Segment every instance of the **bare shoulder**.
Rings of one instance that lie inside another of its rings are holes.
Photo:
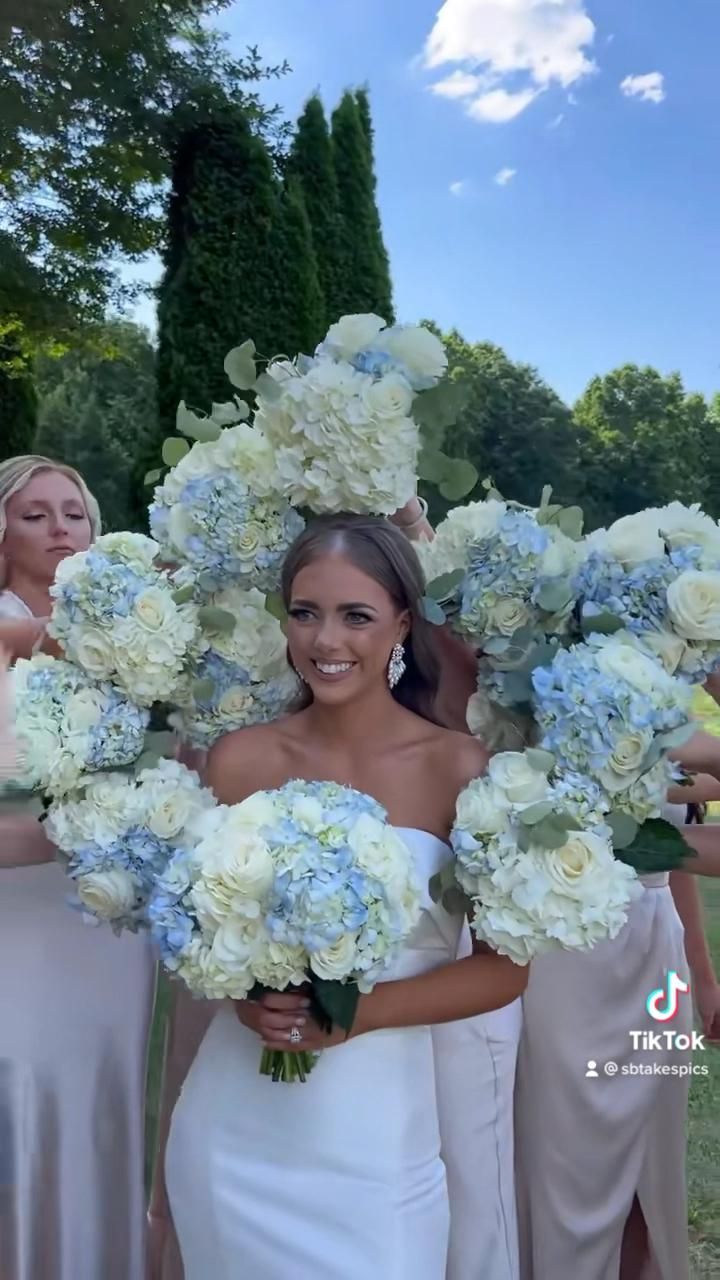
[[[278,721],[270,724],[254,726],[232,732],[219,739],[209,751],[204,772],[205,783],[212,789],[221,804],[236,804],[258,791],[278,787],[285,779],[285,755],[284,736]]]
[[[437,744],[438,750],[441,756],[444,775],[459,793],[469,782],[485,773],[490,759],[490,752],[480,741],[466,733],[444,729],[440,729]]]

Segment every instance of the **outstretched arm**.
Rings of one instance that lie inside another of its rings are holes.
[[[716,1039],[720,1038],[720,992],[705,933],[702,904],[700,899],[697,880],[685,872],[671,872],[670,883],[676,908],[684,926],[684,947],[692,978],[692,987],[696,1005],[702,1020],[705,1033],[708,1038]],[[687,836],[690,829],[685,828],[683,833]],[[691,859],[687,865],[691,865],[695,860]]]

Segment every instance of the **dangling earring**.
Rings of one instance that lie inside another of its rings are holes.
[[[395,688],[401,679],[406,670],[406,664],[404,660],[404,648],[402,644],[397,642],[392,650],[387,671],[387,679],[390,689]]]

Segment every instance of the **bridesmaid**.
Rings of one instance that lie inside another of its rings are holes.
[[[141,1280],[145,1268],[143,1160],[144,1098],[147,1042],[154,998],[155,964],[149,941],[139,936],[115,937],[109,929],[91,926],[67,905],[67,883],[32,806],[4,803],[0,824],[0,1274],[4,1280]],[[97,504],[76,471],[35,455],[0,463],[0,620],[0,641],[14,642],[16,654],[40,641],[51,608],[50,587],[60,560],[89,546],[101,527]]]

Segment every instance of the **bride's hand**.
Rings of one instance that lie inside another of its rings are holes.
[[[289,1041],[290,1033],[295,1027],[302,1032],[308,1019],[310,1001],[308,997],[298,992],[287,992],[283,993],[269,993],[258,1000],[234,1001],[237,1015],[240,1021],[259,1036],[267,1046],[285,1049],[297,1047]]]

